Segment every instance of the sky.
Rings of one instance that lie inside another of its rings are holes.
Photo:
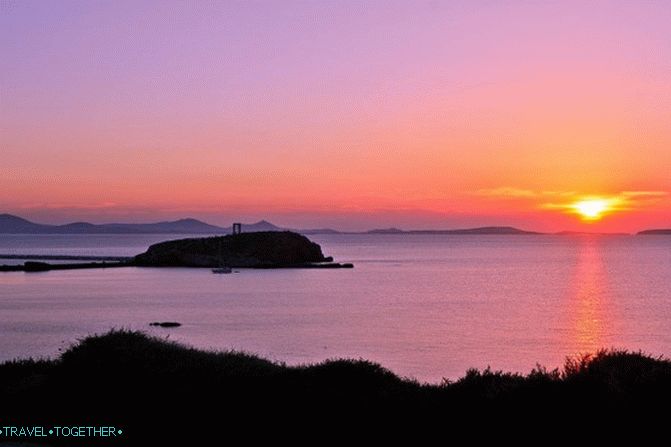
[[[0,210],[49,224],[83,220],[94,222],[143,222],[193,217],[217,224],[265,219],[285,227],[354,230],[389,227],[413,229],[509,225],[540,231],[631,231],[671,226],[671,18],[671,3],[664,1],[507,1],[341,1],[335,2],[255,1],[0,1]],[[597,220],[584,217],[573,204],[583,199],[611,204]]]

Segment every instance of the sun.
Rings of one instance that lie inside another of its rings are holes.
[[[627,199],[621,195],[601,196],[592,195],[590,196],[583,196],[573,197],[573,200],[562,203],[548,203],[543,205],[543,208],[548,209],[562,210],[564,212],[579,217],[584,223],[593,223],[599,221],[606,216],[624,211],[632,210],[632,207]]]
[[[609,200],[605,199],[589,199],[585,200],[581,200],[571,204],[571,208],[578,214],[580,215],[583,220],[592,221],[600,220],[607,211],[611,210],[611,204]]]

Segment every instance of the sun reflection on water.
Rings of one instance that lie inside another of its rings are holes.
[[[598,239],[589,237],[583,240],[578,248],[576,273],[573,279],[573,297],[569,309],[572,321],[572,329],[569,343],[571,351],[575,353],[587,353],[594,352],[601,348],[608,347],[606,341],[612,323],[609,316],[606,286],[607,282],[606,273],[602,258],[601,249]]]

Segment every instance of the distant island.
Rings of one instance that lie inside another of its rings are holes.
[[[0,218],[0,233],[35,234],[170,234],[225,234],[233,232],[230,227],[226,228],[208,224],[198,220],[190,218],[163,222],[140,224],[125,223],[93,224],[86,222],[78,222],[61,225],[38,224],[14,215],[2,214]],[[246,231],[275,231],[281,229],[265,221],[261,221],[253,224],[245,225]]]
[[[0,214],[0,234],[202,234],[215,235],[232,233],[232,227],[223,227],[209,224],[192,218],[188,218],[172,221],[139,224],[129,223],[94,224],[86,222],[78,222],[61,225],[52,225],[35,223],[23,218],[9,214]],[[403,230],[395,228],[383,229],[376,229],[359,232],[345,232],[328,228],[314,229],[295,229],[279,227],[265,220],[243,225],[243,232],[282,231],[291,231],[306,235],[321,234],[444,234],[465,235],[472,234],[515,235],[544,234],[505,226],[494,226],[465,229],[439,230]]]
[[[671,235],[671,229],[650,229],[652,230],[647,230],[636,233],[639,235]]]
[[[186,218],[173,221],[167,221],[151,223],[120,223],[94,224],[86,222],[77,222],[60,225],[39,224],[11,214],[0,214],[0,234],[188,234],[221,235],[232,233],[232,226],[224,227],[214,225],[192,218]],[[329,228],[298,229],[281,227],[264,220],[242,225],[244,232],[291,231],[305,235],[334,234],[437,235],[617,235],[628,235],[628,233],[610,233],[567,231],[548,233],[524,230],[509,226],[489,226],[473,228],[456,229],[405,230],[397,228],[385,228],[362,231],[341,231]],[[666,234],[671,234],[671,229],[652,229],[638,232],[637,235]]]
[[[125,223],[94,224],[86,222],[78,222],[61,225],[51,225],[35,223],[23,218],[9,214],[0,214],[0,233],[7,234],[204,234],[215,235],[232,233],[232,227],[222,227],[206,223],[192,218],[188,218],[172,221],[139,224]],[[307,235],[318,234],[465,234],[543,234],[505,226],[447,230],[401,230],[396,228],[384,229],[377,229],[360,232],[345,232],[327,228],[315,229],[295,229],[279,227],[265,220],[243,225],[244,232],[289,231]]]
[[[533,235],[544,234],[542,233],[523,230],[507,226],[490,226],[486,227],[482,227],[466,229],[442,230],[401,230],[396,228],[371,230],[366,232],[368,234],[427,234],[462,235]]]

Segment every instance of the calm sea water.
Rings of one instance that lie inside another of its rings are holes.
[[[641,350],[657,355],[671,356],[671,236],[478,236],[380,235],[332,235],[311,237],[339,261],[354,262],[354,270],[243,270],[237,275],[213,275],[208,269],[148,268],[99,269],[32,273],[0,273],[0,360],[56,355],[82,336],[115,328],[138,329],[203,348],[244,350],[291,364],[314,362],[337,357],[364,358],[379,362],[398,374],[430,382],[459,377],[472,366],[527,372],[538,363],[551,367],[562,366],[565,356],[611,347]],[[145,250],[150,243],[181,236],[151,235],[39,235],[0,235],[0,253],[92,255],[132,255]],[[180,321],[184,326],[173,329],[149,328],[149,321]]]

